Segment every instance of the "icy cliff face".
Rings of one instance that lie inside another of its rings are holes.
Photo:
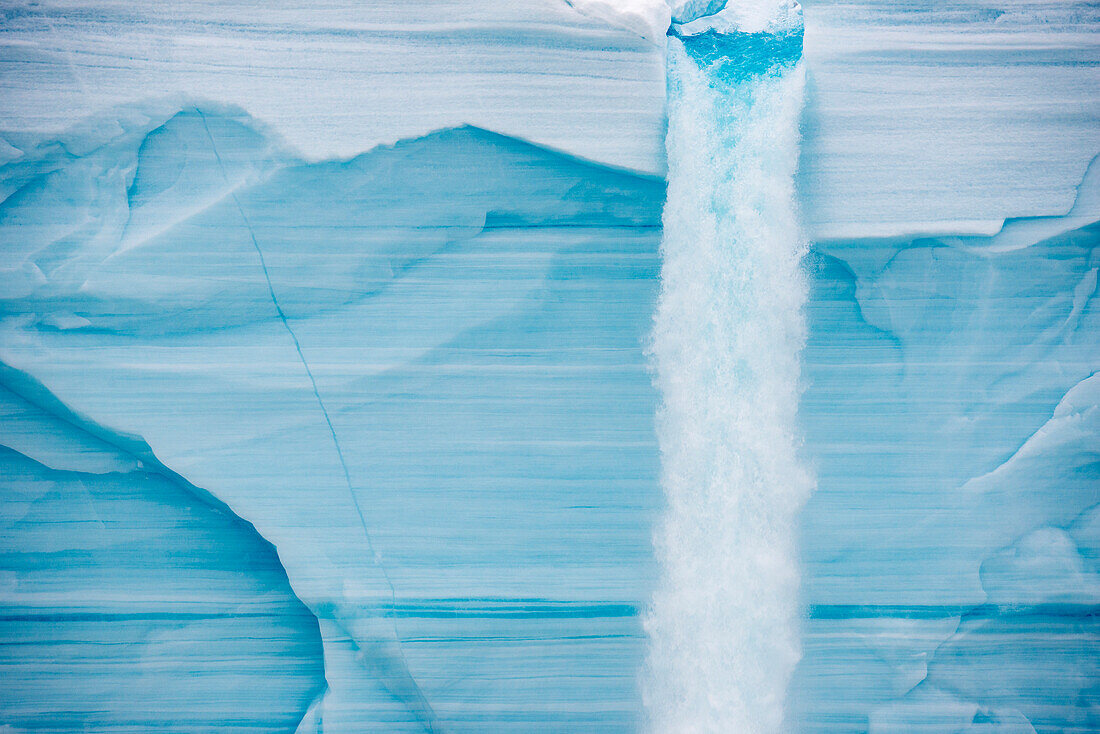
[[[276,131],[310,160],[354,156],[371,148],[445,127],[472,124],[606,163],[652,173],[663,171],[663,38],[667,20],[647,34],[629,19],[642,18],[645,29],[664,0],[631,0],[603,3],[627,8],[625,24],[583,13],[563,0],[452,0],[295,3],[242,0],[191,0],[185,3],[112,3],[99,0],[8,2],[0,10],[0,65],[4,76],[0,131],[58,135],[93,113],[165,97],[182,106],[199,99],[238,106]]]
[[[201,98],[242,107],[310,158],[351,157],[376,145],[469,123],[583,157],[652,174],[664,172],[665,29],[671,24],[719,23],[727,30],[760,31],[788,0],[728,3],[723,0],[461,0],[347,2],[301,4],[195,0],[171,5],[49,1],[6,4],[0,11],[0,66],[4,75],[0,131],[58,135],[92,113],[161,96],[178,100],[177,108]],[[1095,58],[1097,11],[1088,1],[924,2],[810,0],[805,4],[808,101],[803,122],[802,201],[806,229],[814,238],[995,231],[1005,217],[1063,214],[1073,201],[1073,189],[1100,143],[1095,119],[1100,85]]]
[[[1100,492],[1097,377],[1100,331],[1094,297],[1097,286],[1097,150],[1094,64],[1084,64],[1096,13],[1087,8],[939,9],[915,6],[815,9],[835,26],[808,25],[807,60],[811,83],[801,184],[802,208],[818,238],[806,262],[810,293],[800,422],[819,486],[800,518],[805,622],[802,660],[794,676],[788,722],[797,731],[1090,731],[1100,710],[1096,612],[1100,595],[1095,532]],[[779,725],[786,673],[798,654],[790,613],[798,574],[782,517],[806,491],[783,411],[789,400],[762,375],[790,387],[800,379],[784,360],[797,352],[801,276],[776,266],[794,247],[781,177],[791,170],[780,152],[793,145],[778,104],[759,109],[739,103],[713,59],[729,58],[741,85],[787,55],[782,42],[736,45],[725,11],[672,26],[690,33],[703,71],[687,78],[677,42],[670,42],[669,188],[655,349],[664,401],[659,424],[668,508],[656,548],[667,579],[655,595],[651,659],[657,671],[655,730],[770,731]],[[1038,80],[1045,88],[1020,104],[983,104],[1015,95]],[[990,150],[1008,140],[1017,152],[1006,164]],[[890,106],[935,92],[917,108]],[[782,99],[795,105],[800,89],[788,86]],[[962,107],[978,109],[953,125]],[[751,134],[765,118],[767,135]]]
[[[1096,304],[1100,212],[1090,209],[1096,185],[1089,175],[1069,216],[1011,221],[997,236],[840,241],[814,247],[806,368],[808,387],[802,405],[808,451],[814,455],[820,486],[804,513],[803,530],[809,615],[805,658],[796,686],[801,719],[809,730],[934,731],[1087,731],[1095,728],[1100,707],[1096,614],[1100,594],[1096,528],[1100,498],[1100,400],[1096,372],[1100,364],[1100,316]]]
[[[0,694],[0,718],[5,732],[213,731],[230,727],[245,732],[292,731],[325,685],[317,620],[293,594],[273,548],[226,508],[149,459],[91,433],[55,405],[49,411],[6,388],[0,388],[0,469],[4,493],[0,511],[0,664],[4,681]],[[5,370],[2,381],[34,394],[34,385]]]
[[[653,394],[642,351],[654,299],[663,182],[600,168],[476,128],[450,130],[343,161],[307,164],[279,149],[241,114],[193,107],[163,119],[133,117],[99,128],[103,137],[30,150],[3,170],[10,191],[1,220],[9,258],[0,351],[4,363],[39,380],[53,400],[120,435],[140,436],[164,465],[225,502],[276,546],[295,593],[319,619],[328,691],[303,722],[303,731],[528,731],[535,727],[633,729],[639,714],[634,682],[642,652],[637,610],[648,594],[651,517],[657,501]]]
[[[7,4],[0,12],[0,383],[0,603],[4,614],[0,729],[74,731],[247,729],[259,731],[562,731],[1053,732],[1098,730],[1100,562],[1097,242],[1100,237],[1097,10],[1087,3],[809,3],[802,36],[794,2],[602,0],[443,1],[310,8],[245,3],[128,7],[95,2]]]
[[[1100,68],[1095,64],[1100,11],[1088,0],[938,1],[914,0],[808,0],[805,4],[808,87],[800,191],[807,227],[816,239],[996,232],[1006,217],[1063,215],[1074,202],[1074,190],[1091,158],[1100,150]]]
[[[803,516],[807,622],[803,662],[795,679],[794,717],[808,731],[1090,731],[1098,725],[1100,670],[1096,663],[1098,429],[1097,221],[1097,134],[1094,7],[1066,4],[849,6],[814,3],[807,8],[807,58],[811,79],[800,185],[806,213],[819,237],[808,262],[812,276],[802,418],[819,485]]]

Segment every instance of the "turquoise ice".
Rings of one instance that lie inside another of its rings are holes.
[[[632,730],[640,717],[635,680],[645,645],[638,617],[651,577],[650,527],[659,506],[653,415],[657,404],[642,348],[655,298],[663,182],[596,166],[476,128],[452,129],[341,161],[305,163],[283,150],[239,112],[196,107],[153,119],[135,112],[78,156],[49,143],[4,169],[12,193],[3,205],[3,239],[16,262],[4,308],[3,356],[12,388],[47,411],[60,404],[116,441],[141,439],[159,462],[248,521],[276,547],[294,593],[319,620],[324,656],[301,664],[324,668],[327,689],[305,715],[304,731],[529,730],[542,727]]]
[[[30,5],[0,10],[0,618],[0,731],[598,732],[1085,732],[1100,729],[1100,394],[1097,289],[1100,194],[1096,9],[1084,3],[810,3],[770,2],[379,2],[365,9],[191,3],[175,9]]]

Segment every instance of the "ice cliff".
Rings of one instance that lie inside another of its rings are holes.
[[[231,512],[156,463],[134,445],[97,435],[60,409],[44,409],[6,388],[0,391],[1,438],[0,469],[4,484],[0,541],[0,666],[4,681],[0,702],[5,732],[215,731],[230,726],[243,731],[293,730],[325,683],[317,621],[293,594],[273,548]]]
[[[807,384],[802,406],[807,451],[814,456],[819,485],[803,516],[806,598],[810,605],[805,657],[796,686],[802,720],[830,730],[929,731],[1090,731],[1097,723],[1097,522],[1099,494],[1097,376],[1100,330],[1095,300],[1099,232],[1095,210],[1086,224],[1074,217],[1010,221],[998,236],[839,241],[814,247],[805,367]],[[1010,249],[998,244],[1029,228],[1037,236]]]
[[[3,236],[12,261],[1,351],[17,389],[32,375],[49,399],[121,436],[140,436],[157,460],[246,518],[277,548],[293,590],[319,620],[328,692],[310,711],[301,731],[496,730],[633,726],[639,713],[633,681],[642,649],[637,610],[646,598],[657,460],[652,422],[656,402],[641,349],[655,294],[662,181],[605,169],[473,127],[454,129],[335,162],[305,163],[283,150],[238,111],[196,107],[157,119],[138,114],[107,127],[104,139],[43,146],[9,165]]]
[[[1100,402],[1097,285],[1100,212],[1098,10],[1086,3],[676,2],[602,0],[442,1],[349,5],[10,3],[0,9],[0,642],[0,729],[7,731],[296,731],[1088,732],[1100,728]]]

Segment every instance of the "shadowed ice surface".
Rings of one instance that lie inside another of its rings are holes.
[[[318,620],[293,596],[273,548],[224,507],[207,501],[183,482],[6,389],[0,387],[0,482],[4,495],[0,520],[0,713],[5,732],[188,732],[211,731],[272,732],[292,730],[324,686]]]
[[[222,500],[276,545],[294,591],[320,620],[328,692],[303,721],[302,731],[438,731],[631,730],[640,720],[635,681],[644,647],[637,612],[649,593],[651,520],[657,505],[654,394],[642,352],[655,297],[662,182],[591,165],[472,127],[446,131],[342,161],[303,164],[233,111],[191,109],[157,118],[133,111],[74,139],[29,150],[2,171],[10,194],[2,206],[3,237],[11,266],[5,273],[2,358],[79,415],[145,441],[163,464]]]
[[[810,616],[796,702],[807,729],[825,731],[1095,731],[1100,722],[1100,577],[1098,573],[1100,478],[1100,313],[1096,309],[1098,214],[1081,210],[1095,192],[1090,175],[1081,186],[1076,208],[1065,217],[1012,221],[995,237],[846,241],[818,245],[810,260],[813,286],[808,308],[810,337],[805,356],[808,387],[802,405],[808,453],[814,457],[820,486],[805,511],[803,537]]]

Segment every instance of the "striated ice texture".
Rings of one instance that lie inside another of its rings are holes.
[[[319,620],[327,691],[304,717],[301,731],[425,731],[632,730],[640,719],[635,680],[643,651],[638,611],[648,594],[651,522],[658,502],[653,390],[642,349],[655,298],[663,182],[603,168],[472,127],[449,130],[345,160],[306,164],[276,145],[239,111],[196,107],[160,119],[134,112],[78,142],[31,148],[1,171],[9,191],[0,222],[7,255],[0,356],[20,381],[34,380],[49,401],[119,436],[139,438],[165,467],[223,501],[275,545],[294,592]]]
[[[792,717],[803,732],[1089,732],[1100,728],[1100,586],[1097,525],[1100,509],[1100,316],[1096,304],[1100,210],[1096,8],[1068,3],[972,4],[808,5],[806,55],[810,79],[799,188],[808,227],[819,236],[806,263],[811,280],[800,422],[818,485],[803,514],[804,656],[791,690]]]
[[[318,622],[293,594],[273,548],[223,505],[148,458],[136,445],[96,433],[53,405],[47,410],[7,386],[32,387],[4,369],[0,391],[0,472],[3,491],[0,518],[0,714],[5,732],[186,732],[207,731],[275,732],[293,730],[314,698],[325,689]]]
[[[51,0],[0,9],[0,731],[597,732],[1090,732],[1100,730],[1100,332],[1096,298],[1100,232],[1100,15],[1089,2],[808,2],[804,12],[786,0],[519,0],[286,4],[193,2],[156,5]]]
[[[1100,212],[1095,207],[1095,163],[1069,216],[1009,221],[997,236],[839,241],[816,247],[808,262],[813,273],[802,411],[808,452],[814,456],[819,485],[804,514],[805,594],[810,605],[805,658],[796,687],[801,720],[808,731],[869,731],[1094,731],[1100,723],[1100,546],[1100,316],[1096,304]]]
[[[808,78],[800,193],[807,230],[817,239],[951,233],[995,233],[1004,218],[1064,214],[1074,201],[1074,190],[1091,158],[1100,151],[1100,69],[1097,65],[1100,10],[1091,0],[809,0],[805,1],[805,50]]]
[[[997,9],[845,6],[816,14],[893,28],[884,34],[850,27],[851,47],[807,16],[805,65],[809,78],[799,201],[815,240],[801,274],[784,266],[799,242],[784,182],[797,141],[785,123],[802,94],[789,75],[766,73],[793,53],[779,35],[738,33],[720,16],[744,14],[738,7],[680,25],[688,55],[670,40],[668,180],[662,275],[654,348],[663,400],[658,422],[667,510],[656,539],[661,572],[650,620],[649,712],[656,731],[778,731],[782,724],[807,732],[1088,732],[1100,729],[1100,536],[1100,314],[1096,309],[1100,200],[1095,80],[1095,10],[1083,7]],[[801,568],[794,563],[789,518],[808,488],[789,443],[801,434],[817,487],[800,517]],[[803,277],[809,280],[799,419],[786,412],[799,371],[789,360],[799,351]],[[792,616],[800,576],[805,616],[800,635]],[[770,105],[767,90],[784,78],[788,88]]]
[[[639,9],[623,22],[607,22],[607,15],[585,13],[593,4],[612,11],[619,0],[421,0],[291,2],[248,0],[192,0],[170,3],[133,3],[98,0],[15,0],[0,7],[0,130],[58,135],[90,114],[162,97],[189,103],[198,99],[239,106],[274,129],[310,160],[357,155],[379,143],[390,143],[444,127],[473,124],[602,162],[652,173],[663,172],[664,33],[668,23],[657,22],[664,0],[624,0]]]

